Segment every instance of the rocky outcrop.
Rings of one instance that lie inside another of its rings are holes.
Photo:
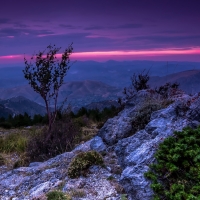
[[[139,91],[137,95],[132,100],[128,102],[127,103],[124,110],[119,113],[118,116],[108,120],[100,130],[97,135],[100,136],[106,144],[111,145],[112,145],[116,144],[119,140],[129,136],[132,134],[132,122],[137,115],[142,105],[148,103],[151,99],[153,97],[151,93],[143,90],[144,91]]]
[[[200,123],[200,98],[198,94],[192,97],[187,95],[177,96],[176,101],[167,107],[163,109],[153,112],[151,116],[150,122],[146,125],[144,129],[137,132],[133,135],[129,137],[119,140],[115,146],[115,151],[118,157],[119,162],[123,169],[123,171],[120,178],[120,182],[133,200],[151,200],[153,194],[150,188],[150,182],[145,178],[143,174],[149,170],[149,164],[155,161],[154,156],[159,144],[167,137],[173,135],[173,132],[182,130],[184,127],[189,126],[195,129]],[[110,119],[100,131],[100,134],[106,142],[109,141],[109,135],[112,142],[114,137],[118,134],[114,130],[109,128],[116,120],[116,118]],[[123,121],[125,113],[130,112],[125,109],[116,117],[119,122]],[[110,130],[106,132],[108,134],[105,138],[102,130]],[[132,120],[135,120],[133,115]],[[129,124],[131,120],[129,117],[129,123]],[[136,106],[131,110],[133,111]]]
[[[179,94],[173,97],[174,102],[169,101],[163,106],[156,110],[152,110],[149,121],[145,124],[141,130],[136,130],[133,121],[136,120],[145,105],[159,105],[159,96],[149,91],[140,91],[132,100],[127,103],[124,109],[116,117],[109,119],[99,131],[96,137],[85,143],[80,145],[71,152],[67,152],[45,162],[39,162],[31,163],[29,167],[23,167],[9,171],[0,175],[0,199],[11,199],[16,200],[40,198],[49,191],[57,188],[61,188],[63,192],[78,191],[84,191],[84,197],[74,199],[90,200],[97,199],[119,200],[121,193],[126,193],[129,200],[152,200],[153,193],[150,187],[150,182],[144,177],[144,173],[148,171],[149,165],[155,161],[154,155],[158,148],[158,145],[167,137],[173,135],[173,131],[179,131],[188,126],[195,128],[200,124],[200,95],[198,94],[191,96],[183,94]],[[103,154],[106,167],[104,168],[97,166],[90,167],[87,176],[74,179],[70,179],[67,175],[67,168],[71,160],[78,152],[91,150],[95,150]]]

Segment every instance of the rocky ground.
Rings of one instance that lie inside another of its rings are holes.
[[[73,199],[96,200],[118,200],[122,199],[137,200],[151,200],[153,193],[151,189],[149,180],[145,179],[143,174],[149,170],[148,165],[155,161],[154,156],[159,144],[167,137],[173,134],[174,130],[182,130],[185,126],[197,127],[200,123],[200,95],[198,94],[191,96],[182,93],[178,93],[174,95],[171,102],[162,107],[159,107],[159,96],[154,94],[150,91],[140,91],[134,98],[128,102],[123,110],[115,117],[108,120],[98,132],[97,136],[75,148],[72,152],[67,152],[54,158],[48,160],[44,162],[31,163],[28,167],[22,167],[5,172],[0,174],[0,200],[15,200],[46,199],[45,194],[51,190],[58,189],[71,195]],[[67,169],[72,158],[80,152],[85,152],[91,150],[95,150],[103,154],[105,163],[105,167],[95,166],[90,167],[86,175],[75,179],[70,179],[67,175]],[[144,110],[144,104],[146,107],[150,106],[152,110],[149,122],[139,130],[136,128],[137,120],[141,120],[140,116]],[[154,106],[157,106],[155,111]]]

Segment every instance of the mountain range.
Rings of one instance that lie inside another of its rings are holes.
[[[112,99],[117,99],[121,94],[121,89],[106,84],[98,81],[92,81],[87,80],[83,81],[76,81],[68,82],[64,83],[62,87],[60,89],[58,101],[58,104],[62,104],[62,103],[67,96],[67,102],[69,105],[69,103],[74,107],[80,107],[88,104],[92,102],[94,102]],[[21,96],[25,97],[41,105],[44,105],[44,101],[40,96],[38,93],[34,92],[34,90],[28,85],[24,85],[26,86],[19,86],[11,88],[0,88],[0,99],[9,99],[14,97]]]
[[[12,116],[20,114],[24,114],[26,112],[28,115],[33,116],[36,114],[44,115],[46,113],[46,109],[45,107],[40,105],[35,102],[28,99],[22,96],[17,96],[19,97],[13,97],[9,99],[3,100],[1,98],[0,103],[0,117],[4,117],[6,118],[10,115]]]
[[[149,70],[149,76],[159,76],[161,77],[175,73],[188,70],[200,70],[200,63],[196,62],[181,62],[149,61],[115,61],[111,60],[106,62],[84,61],[85,62],[78,61],[72,64],[65,78],[65,82],[78,81],[90,80],[99,81],[115,87],[122,88],[126,86],[130,83],[130,77],[133,73],[137,73],[143,71],[144,69]],[[22,71],[25,68],[22,66],[16,66],[7,66],[0,68],[0,88],[9,88],[28,84],[26,80]]]
[[[155,76],[150,78],[149,85],[150,83],[151,87],[158,87],[165,84],[167,82],[175,83],[175,82],[179,83],[179,88],[189,94],[193,94],[199,92],[200,92],[200,70],[188,70],[186,71],[180,72],[172,74],[162,77]]]
[[[87,61],[85,62],[80,62],[74,63],[68,72],[64,83],[59,92],[58,105],[62,104],[63,100],[67,97],[67,104],[70,104],[76,110],[84,105],[86,107],[90,104],[89,108],[100,107],[109,106],[109,101],[113,103],[122,95],[123,88],[129,86],[131,82],[130,78],[133,73],[139,74],[145,69],[149,70],[150,79],[148,84],[153,88],[158,87],[168,82],[174,83],[175,82],[179,83],[182,90],[189,94],[193,94],[200,91],[200,63],[188,62],[171,62],[169,63],[165,62],[143,61],[123,61],[125,62],[110,61],[102,63],[91,61]],[[0,68],[0,112],[4,116],[11,114],[17,114],[26,112],[32,116],[35,114],[45,114],[44,101],[38,93],[34,92],[32,88],[28,85],[26,80],[23,76],[22,67],[8,67],[6,68]]]

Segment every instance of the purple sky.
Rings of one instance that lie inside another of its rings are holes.
[[[161,60],[200,61],[200,0],[108,0],[59,0],[55,1],[49,0],[2,0],[0,8],[0,64],[5,63],[13,63],[23,59],[24,54],[27,56],[43,49],[50,44],[54,44],[66,48],[72,41],[74,45],[74,58],[82,60],[106,60],[110,59],[117,60],[132,60],[136,59],[145,60]]]

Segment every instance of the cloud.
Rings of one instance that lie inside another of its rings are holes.
[[[4,28],[0,29],[0,37],[15,36],[19,36],[21,33],[21,29],[9,28]]]
[[[17,22],[16,22],[12,24],[14,25],[12,26],[14,26],[18,28],[25,28],[30,27],[28,25]]]
[[[99,26],[93,25],[85,28],[83,29],[85,30],[99,30],[108,29],[108,27]]]
[[[24,35],[28,36],[26,35],[37,36],[35,37],[40,36],[46,36],[55,34],[55,32],[48,30],[39,30],[20,28],[3,28],[1,29],[0,30],[0,37],[4,37],[13,36],[15,37],[19,36]]]
[[[6,24],[10,22],[10,19],[4,18],[0,18],[0,24]]]
[[[143,27],[143,24],[140,24],[137,23],[133,24],[128,24],[120,25],[114,28],[121,29],[132,29],[139,28]]]
[[[179,35],[175,34],[177,35],[153,35],[139,36],[131,37],[125,40],[125,42],[129,43],[130,42],[135,42],[144,43],[149,46],[150,45],[155,47],[158,45],[165,47],[170,45],[171,47],[174,46],[179,47],[188,46],[200,46],[200,35]]]
[[[59,26],[62,28],[72,29],[76,29],[80,28],[80,27],[67,24],[60,24]]]
[[[143,24],[136,23],[134,24],[123,24],[115,26],[102,26],[92,25],[85,28],[83,29],[86,30],[103,30],[107,29],[105,30],[114,29],[134,29],[143,27]]]

